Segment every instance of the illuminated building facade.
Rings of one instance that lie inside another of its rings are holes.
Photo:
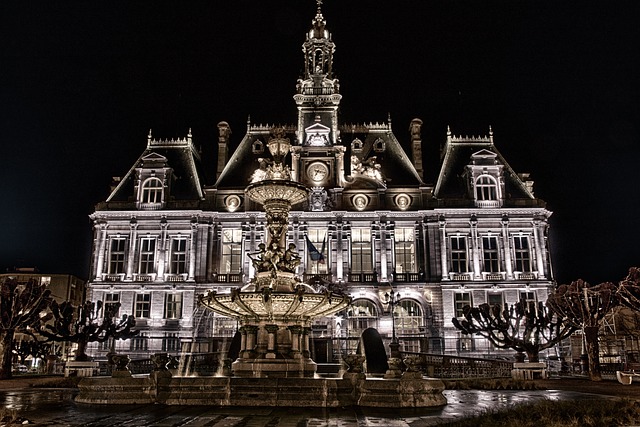
[[[266,240],[265,213],[245,195],[246,186],[259,179],[271,162],[267,145],[275,131],[291,140],[291,153],[286,160],[294,180],[310,188],[309,199],[292,207],[286,241],[295,245],[302,260],[297,272],[310,285],[339,288],[353,295],[353,305],[337,316],[318,321],[312,330],[314,358],[317,362],[330,362],[353,345],[364,329],[375,326],[388,341],[393,333],[388,293],[399,294],[399,303],[394,305],[396,333],[405,351],[426,351],[435,353],[492,354],[496,352],[486,342],[459,335],[450,321],[467,304],[512,303],[520,299],[545,300],[553,279],[547,239],[550,213],[533,192],[533,183],[527,174],[516,174],[497,149],[491,129],[484,137],[457,137],[447,130],[438,172],[424,169],[420,118],[411,121],[408,133],[396,138],[390,119],[385,123],[349,124],[339,122],[340,84],[333,74],[333,55],[335,47],[319,8],[303,44],[304,72],[293,97],[298,113],[294,123],[280,128],[247,123],[246,132],[234,151],[230,149],[231,128],[226,122],[219,123],[217,174],[210,182],[203,175],[203,163],[190,131],[185,138],[173,140],[156,139],[149,133],[146,148],[125,176],[115,180],[111,194],[93,212],[94,237],[89,287],[94,300],[121,303],[121,311],[134,315],[142,332],[138,338],[118,344],[118,349],[136,356],[161,351],[172,353],[217,351],[236,333],[236,321],[205,312],[197,303],[197,295],[211,288],[222,294],[247,282],[255,273],[250,257]],[[107,345],[94,349],[98,356],[109,350]]]

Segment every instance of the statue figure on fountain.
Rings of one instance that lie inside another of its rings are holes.
[[[286,251],[275,242],[272,242],[268,247],[263,243],[258,244],[258,251],[248,254],[256,271],[259,272],[273,271],[271,272],[281,271],[294,273],[302,261],[296,249],[296,244],[290,243]]]

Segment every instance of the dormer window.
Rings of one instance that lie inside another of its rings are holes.
[[[264,145],[262,141],[260,140],[255,140],[252,145],[252,152],[255,154],[262,154],[264,151]]]
[[[379,138],[374,142],[373,147],[375,152],[380,153],[384,152],[385,150],[385,143],[383,139]]]
[[[476,179],[475,187],[476,199],[478,201],[497,201],[498,199],[497,185],[496,180],[492,176],[486,175],[482,175]]]
[[[153,177],[148,179],[143,183],[141,195],[141,207],[144,209],[160,209],[163,199],[163,195],[164,187],[162,182],[159,178]]]
[[[361,140],[357,138],[352,141],[351,146],[352,151],[358,153],[362,152],[363,148],[363,144]]]

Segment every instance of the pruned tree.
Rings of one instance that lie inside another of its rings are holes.
[[[485,338],[498,348],[510,349],[527,354],[528,362],[538,362],[540,351],[554,346],[574,332],[575,328],[563,318],[550,311],[541,301],[534,305],[522,300],[509,306],[482,304],[476,307],[466,306],[463,310],[463,319],[452,318],[453,325],[465,334],[476,334]]]
[[[635,311],[640,311],[640,269],[637,267],[630,267],[628,274],[620,283],[617,289],[618,300],[620,304]]]
[[[0,287],[0,379],[11,378],[12,374],[13,343],[15,332],[31,323],[39,317],[40,313],[48,307],[51,301],[50,292],[46,285],[42,285],[32,278],[25,283],[20,283],[15,279],[6,279]]]
[[[589,366],[589,374],[592,381],[602,381],[599,357],[599,351],[598,332],[605,317],[618,303],[616,284],[608,282],[593,286],[582,280],[577,280],[568,285],[561,285],[549,295],[547,302],[550,308],[561,316],[566,318],[575,328],[582,330]]]
[[[25,364],[26,358],[30,356],[34,359],[41,359],[45,362],[46,357],[52,354],[54,348],[54,344],[49,342],[41,341],[35,338],[31,339],[24,339],[19,342],[21,343],[14,343],[14,352],[19,356],[21,364]]]
[[[118,320],[115,316],[121,304],[110,304],[106,306],[100,301],[94,302],[88,301],[76,307],[71,303],[66,301],[59,304],[54,301],[51,305],[49,314],[41,318],[36,328],[38,334],[50,341],[63,342],[72,342],[78,345],[75,358],[76,361],[85,361],[90,360],[86,353],[86,347],[89,342],[104,342],[110,339],[127,339],[135,336],[140,332],[133,329],[135,325],[135,317],[125,314]]]

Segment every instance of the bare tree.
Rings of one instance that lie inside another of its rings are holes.
[[[452,319],[454,326],[466,334],[476,334],[484,337],[498,348],[511,349],[526,353],[530,362],[539,362],[539,351],[552,347],[572,334],[575,329],[563,318],[550,311],[541,301],[534,305],[522,300],[510,306],[482,304],[477,307],[466,306],[463,310],[464,315],[462,321],[456,318]]]
[[[137,335],[139,331],[131,329],[135,326],[135,317],[124,314],[120,319],[116,319],[115,315],[120,307],[119,303],[115,304],[103,305],[102,301],[92,302],[88,301],[77,307],[66,301],[58,304],[54,301],[51,305],[51,310],[48,315],[40,319],[40,324],[36,327],[37,333],[50,341],[77,343],[78,347],[75,358],[76,362],[90,360],[86,353],[86,347],[89,342],[104,342],[110,339],[127,339]]]
[[[593,286],[582,280],[577,280],[568,285],[560,285],[554,292],[549,295],[547,302],[551,309],[560,315],[567,318],[575,328],[582,330],[589,363],[589,374],[592,381],[602,381],[599,356],[598,332],[605,317],[618,303],[616,284],[608,282]]]
[[[629,308],[635,311],[640,311],[640,269],[637,267],[631,267],[626,278],[621,281],[617,290],[617,294],[620,304]]]
[[[13,343],[15,332],[31,323],[38,318],[41,312],[47,308],[51,301],[49,289],[44,285],[39,284],[36,280],[32,279],[22,284],[15,279],[6,279],[0,287],[0,379],[11,378],[12,374]]]

